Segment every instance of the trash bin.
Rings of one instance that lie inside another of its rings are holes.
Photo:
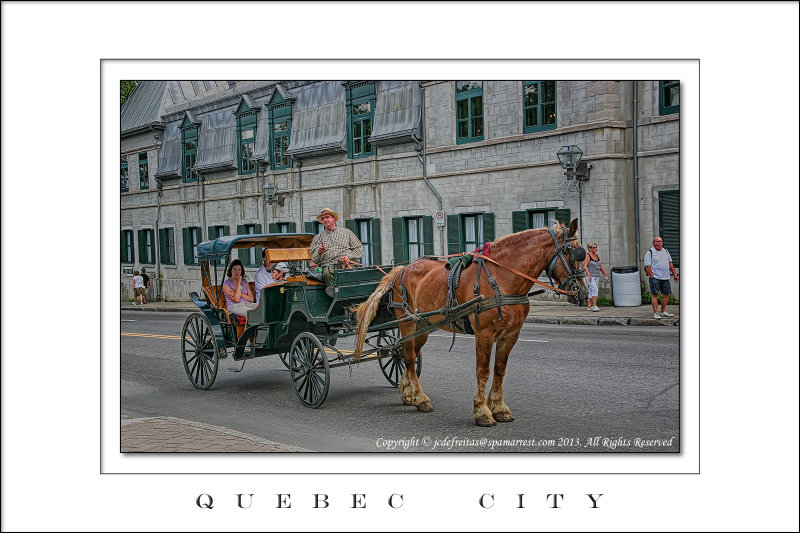
[[[641,289],[638,266],[623,266],[621,267],[612,267],[612,295],[615,307],[641,306]]]

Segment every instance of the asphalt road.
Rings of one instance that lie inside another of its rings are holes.
[[[421,382],[436,411],[424,414],[401,404],[399,392],[388,383],[375,362],[331,369],[330,391],[324,404],[316,410],[302,406],[296,396],[288,372],[276,355],[249,360],[240,374],[228,371],[241,365],[229,358],[221,360],[215,384],[207,391],[196,390],[185,375],[180,354],[180,333],[187,313],[121,312],[121,417],[171,416],[222,426],[277,442],[325,452],[679,452],[679,328],[600,326],[526,325],[510,357],[504,387],[505,400],[517,420],[490,428],[477,427],[472,420],[472,399],[475,393],[474,339],[459,335],[451,352],[447,352],[451,338],[445,331],[433,334],[424,348]],[[336,343],[339,349],[352,348],[348,338]]]

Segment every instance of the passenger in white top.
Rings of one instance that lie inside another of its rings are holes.
[[[262,290],[265,286],[274,282],[271,271],[275,264],[267,261],[266,254],[266,250],[262,250],[262,265],[256,273],[254,283],[255,283],[256,303],[259,303]]]

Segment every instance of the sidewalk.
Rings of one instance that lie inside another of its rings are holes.
[[[531,308],[525,322],[539,324],[558,324],[614,326],[626,325],[635,326],[679,326],[679,305],[667,305],[667,311],[674,314],[673,318],[654,319],[651,305],[643,305],[635,307],[601,307],[599,312],[588,311],[583,307],[566,303],[536,300],[531,300]],[[180,312],[188,313],[198,311],[197,307],[191,302],[153,302],[143,305],[134,305],[130,302],[121,302],[121,311]]]
[[[188,452],[211,453],[228,452],[308,452],[313,451],[302,448],[270,441],[251,435],[235,431],[231,429],[173,417],[153,417],[149,418],[121,419],[120,453],[140,452],[161,453]]]

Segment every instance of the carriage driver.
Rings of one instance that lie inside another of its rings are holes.
[[[363,256],[363,245],[361,241],[353,232],[346,228],[336,226],[339,217],[337,213],[330,209],[324,207],[316,218],[325,228],[313,238],[309,251],[312,261],[322,267],[323,280],[326,286],[326,295],[334,297],[334,271],[339,260],[346,269],[352,262],[356,262]]]

